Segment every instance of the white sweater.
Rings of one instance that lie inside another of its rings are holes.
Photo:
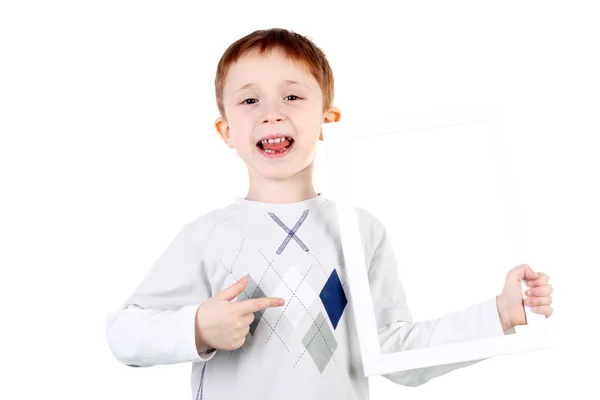
[[[123,305],[107,315],[106,336],[110,349],[118,361],[126,365],[141,367],[191,362],[191,399],[315,399],[369,399],[368,378],[363,376],[358,343],[352,314],[348,307],[349,289],[347,285],[334,202],[320,195],[305,201],[283,204],[262,203],[239,198],[225,207],[209,212],[184,225]],[[357,213],[381,345],[383,353],[503,335],[494,297],[464,310],[431,321],[413,322],[399,277],[393,250],[382,223],[365,210],[358,208]],[[246,289],[236,300],[261,297],[283,297],[286,305],[257,313],[244,346],[234,351],[218,350],[198,353],[195,343],[195,313],[200,304],[237,281],[244,276],[249,277]],[[399,385],[415,386],[456,369],[479,362],[474,361],[389,374],[384,376]]]

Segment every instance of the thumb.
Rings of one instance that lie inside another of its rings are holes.
[[[528,280],[526,281],[533,280],[539,278],[539,277],[538,273],[533,270],[528,264],[522,264],[513,269],[513,278],[516,280]]]
[[[238,281],[229,287],[223,290],[214,296],[213,297],[224,300],[231,301],[241,293],[243,292],[246,287],[247,283],[247,278],[244,276]]]

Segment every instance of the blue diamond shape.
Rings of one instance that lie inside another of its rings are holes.
[[[347,303],[347,299],[339,278],[336,270],[334,269],[328,280],[320,293],[320,297],[334,328],[336,328]]]

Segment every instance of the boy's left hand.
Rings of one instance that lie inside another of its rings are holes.
[[[547,319],[553,312],[553,308],[551,307],[553,290],[552,286],[548,284],[550,277],[546,274],[542,272],[535,272],[528,264],[521,264],[508,272],[502,293],[497,297],[496,301],[498,312],[502,325],[503,330],[505,331],[519,325],[526,325],[526,318],[524,305],[531,306],[533,312],[545,315]],[[521,279],[525,279],[528,287],[526,294],[526,299],[524,302],[521,284]]]

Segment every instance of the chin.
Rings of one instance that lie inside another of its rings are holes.
[[[294,177],[299,174],[306,171],[308,166],[303,167],[295,166],[274,166],[270,168],[268,167],[254,170],[257,174],[266,179],[277,181],[284,181]]]
[[[275,181],[284,181],[289,179],[295,176],[297,174],[283,171],[266,171],[260,174],[263,178],[264,178]]]

